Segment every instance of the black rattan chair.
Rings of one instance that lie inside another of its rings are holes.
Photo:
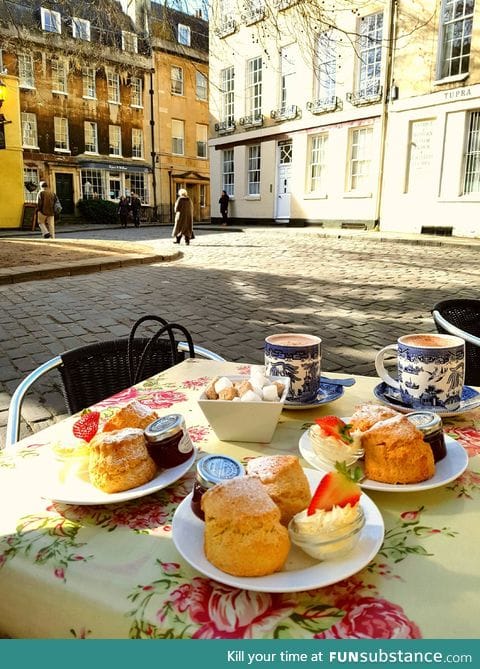
[[[91,344],[67,351],[41,365],[27,376],[19,385],[15,391],[10,402],[6,435],[6,447],[10,447],[19,440],[21,408],[26,393],[37,380],[51,370],[58,369],[62,382],[62,390],[68,412],[73,414],[129,387],[184,360],[187,352],[191,358],[198,356],[209,359],[222,361],[225,359],[210,350],[194,345],[188,330],[177,324],[169,324],[161,318],[148,316],[141,319],[134,325],[129,338],[110,340]],[[135,338],[136,328],[146,320],[154,320],[163,325],[153,338]],[[186,341],[178,341],[174,334],[177,330],[185,336]]]
[[[436,326],[439,333],[451,334],[464,338],[466,345],[466,364],[465,383],[469,385],[480,386],[480,300],[470,299],[451,299],[438,302],[431,311]]]

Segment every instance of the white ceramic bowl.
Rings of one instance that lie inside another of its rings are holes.
[[[272,438],[284,405],[290,382],[289,377],[267,376],[272,382],[277,381],[283,384],[285,388],[279,401],[251,401],[213,400],[207,399],[203,391],[198,402],[210,425],[219,439],[226,441],[235,441],[269,443]],[[233,382],[249,380],[250,376],[232,375],[225,376]]]

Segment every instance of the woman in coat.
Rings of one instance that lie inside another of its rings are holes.
[[[172,236],[176,238],[174,243],[179,244],[183,235],[185,239],[185,243],[189,245],[191,239],[194,237],[193,232],[193,212],[192,203],[185,189],[180,189],[178,193],[178,197],[175,203],[174,212],[175,210],[175,223]]]

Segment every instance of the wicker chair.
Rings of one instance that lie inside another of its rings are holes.
[[[480,386],[480,300],[470,299],[451,299],[438,302],[431,311],[436,326],[439,333],[451,334],[464,338],[466,345],[466,366],[465,383],[469,385]]]
[[[10,447],[19,440],[21,409],[24,397],[32,385],[42,376],[53,369],[58,369],[61,377],[63,394],[68,412],[73,414],[129,387],[184,360],[187,351],[192,358],[198,356],[209,359],[223,361],[222,357],[202,347],[194,345],[188,332],[179,326],[168,326],[181,329],[187,336],[187,342],[179,342],[172,337],[172,330],[167,331],[168,338],[133,338],[134,330],[129,338],[112,340],[91,344],[67,351],[44,363],[28,375],[17,387],[10,402],[6,434],[6,448]],[[163,329],[158,334],[164,334]]]

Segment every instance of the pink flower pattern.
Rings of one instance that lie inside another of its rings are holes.
[[[100,402],[95,405],[99,409],[111,407],[116,408],[122,406],[135,399],[138,398],[138,391],[135,387],[131,387],[120,392],[115,395]]]
[[[447,431],[448,435],[459,442],[466,450],[470,458],[480,454],[480,432],[474,428],[468,427],[459,427],[451,428],[449,427]]]
[[[153,409],[162,408],[169,408],[175,404],[187,401],[187,396],[182,392],[174,390],[158,390],[142,394],[140,398],[139,398],[142,403]]]

